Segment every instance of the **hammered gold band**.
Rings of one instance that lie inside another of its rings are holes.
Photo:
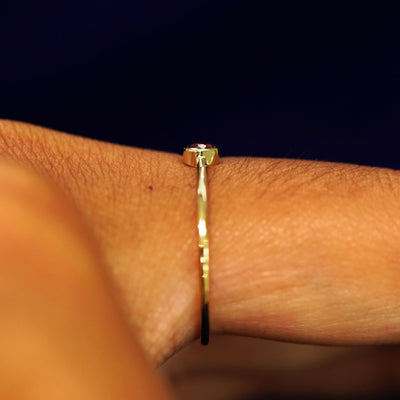
[[[210,329],[209,322],[209,264],[210,260],[209,253],[208,226],[207,212],[208,208],[207,203],[207,166],[214,165],[219,162],[218,148],[209,144],[196,143],[184,148],[183,157],[183,162],[187,165],[198,168],[198,180],[197,195],[198,203],[197,224],[199,240],[198,245],[200,252],[200,259],[202,290],[201,317],[201,343],[206,346],[209,342],[209,333]]]

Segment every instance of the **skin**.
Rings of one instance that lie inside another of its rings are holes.
[[[199,312],[200,296],[196,226],[196,171],[182,164],[181,155],[122,146],[86,139],[18,122],[0,121],[0,252],[1,256],[0,305],[3,314],[0,335],[0,397],[10,399],[63,398],[112,398],[171,399],[170,389],[153,369],[198,336],[200,328]],[[233,334],[292,342],[329,345],[363,345],[398,344],[400,338],[399,287],[400,269],[400,177],[397,171],[353,165],[296,160],[225,157],[219,165],[208,168],[209,194],[209,225],[211,264],[210,323],[213,334]]]

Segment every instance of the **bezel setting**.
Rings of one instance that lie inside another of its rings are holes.
[[[194,143],[184,148],[183,157],[183,162],[187,165],[194,167],[198,165],[199,159],[201,156],[204,160],[206,165],[209,166],[214,165],[219,163],[219,157],[218,148],[210,144],[206,143]]]

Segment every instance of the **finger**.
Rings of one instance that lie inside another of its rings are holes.
[[[81,222],[79,214],[70,203],[51,185],[33,172],[11,164],[0,163],[0,310],[1,318],[0,341],[0,397],[6,399],[109,399],[113,398],[164,399],[171,398],[164,384],[152,369],[129,329],[110,285],[96,244],[86,226]]]
[[[189,200],[185,208],[193,213],[192,190],[182,191],[185,185],[193,183],[190,173],[183,182],[181,173],[190,172],[181,168],[180,159],[175,155],[129,148],[81,138],[18,122],[0,121],[0,157],[26,165],[46,176],[74,203],[90,226],[107,262],[129,319],[130,325],[154,364],[158,364],[198,334],[199,323],[197,310],[200,299],[197,266],[192,264],[196,238],[193,231],[193,221],[189,218],[183,218],[185,209],[181,208],[180,200]]]
[[[209,192],[211,271],[211,326],[214,331],[309,343],[343,344],[393,343],[399,341],[398,314],[399,291],[397,285],[399,267],[398,246],[399,241],[398,210],[399,177],[396,171],[341,164],[286,160],[239,158],[226,158],[209,171]],[[2,123],[3,155],[32,165],[54,179],[75,202],[92,227],[104,251],[130,315],[130,323],[138,333],[142,344],[156,363],[162,361],[175,350],[198,335],[200,294],[196,229],[196,171],[183,165],[180,156],[91,141],[26,125]]]
[[[398,283],[400,276],[400,227],[398,223],[399,210],[400,178],[396,171],[350,165],[289,160],[228,159],[224,166],[231,174],[213,172],[214,202],[214,273],[213,278],[214,326],[216,330],[283,340],[325,344],[353,344],[398,343],[400,338],[399,311],[400,289]],[[232,172],[235,168],[240,170],[239,179],[234,179]]]

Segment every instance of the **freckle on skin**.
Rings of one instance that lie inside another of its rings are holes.
[[[149,185],[148,188],[151,192],[153,190],[153,186],[151,185]]]

